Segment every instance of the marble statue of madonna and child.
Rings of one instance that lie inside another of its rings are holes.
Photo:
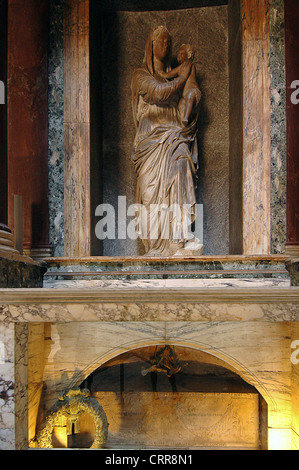
[[[200,255],[203,251],[203,244],[190,233],[190,225],[194,222],[196,215],[196,202],[195,189],[197,154],[196,127],[201,94],[196,81],[196,73],[191,45],[181,45],[177,55],[179,66],[172,70],[170,66],[172,43],[170,34],[163,25],[150,33],[146,43],[143,64],[133,73],[132,84],[133,114],[137,131],[135,137],[132,155],[137,178],[136,200],[137,206],[137,232],[144,245],[146,256],[177,256]]]

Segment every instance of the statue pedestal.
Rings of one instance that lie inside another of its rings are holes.
[[[51,258],[46,261],[47,269],[45,276],[45,286],[61,282],[72,281],[77,282],[117,280],[121,281],[134,280],[176,280],[199,279],[203,280],[224,279],[267,279],[289,281],[289,274],[286,268],[287,259],[284,255],[254,256],[231,255],[229,256],[192,256],[156,257],[99,257],[77,258]]]

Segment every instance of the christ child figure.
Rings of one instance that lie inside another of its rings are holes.
[[[189,76],[186,82],[183,90],[182,97],[179,103],[179,108],[181,115],[181,119],[184,126],[188,125],[193,111],[197,109],[202,95],[199,89],[196,77],[196,68],[194,62],[194,51],[191,45],[187,44],[182,44],[178,51],[177,56],[178,66],[169,72],[160,72],[160,75],[164,78],[169,79],[174,78],[179,76],[182,68],[182,64],[186,61],[191,61],[192,64]]]

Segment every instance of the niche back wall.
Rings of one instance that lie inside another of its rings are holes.
[[[196,46],[196,61],[198,81],[203,94],[198,130],[199,160],[197,203],[203,204],[204,218],[204,236],[205,254],[228,254],[229,249],[229,105],[228,50],[228,19],[227,6],[206,7],[167,11],[101,11],[101,5],[94,4],[90,17],[91,25],[91,151],[94,170],[92,213],[100,202],[113,204],[117,216],[118,196],[126,196],[127,207],[135,202],[136,177],[131,155],[135,132],[132,112],[131,95],[131,80],[133,71],[142,64],[146,39],[150,31],[161,24],[167,26],[173,38],[173,57],[182,43],[190,43]],[[134,256],[143,254],[141,242],[131,240],[112,240],[104,239],[101,247],[96,239],[94,243],[98,250],[97,254],[108,256]],[[93,220],[94,227],[99,218]],[[133,217],[128,217],[127,223],[131,221]]]

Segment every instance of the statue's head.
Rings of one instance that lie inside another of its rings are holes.
[[[177,55],[177,59],[179,63],[180,64],[187,60],[193,60],[195,55],[195,52],[193,48],[190,44],[182,44],[178,51]]]
[[[171,52],[171,48],[172,44],[170,33],[168,32],[167,28],[163,26],[159,26],[156,30],[153,31],[153,55],[157,58],[163,62],[169,60]]]
[[[145,54],[143,64],[153,75],[154,69],[153,61],[154,57],[162,61],[167,68],[171,58],[172,42],[171,37],[169,32],[165,26],[160,26],[149,34],[146,44],[145,50]]]

